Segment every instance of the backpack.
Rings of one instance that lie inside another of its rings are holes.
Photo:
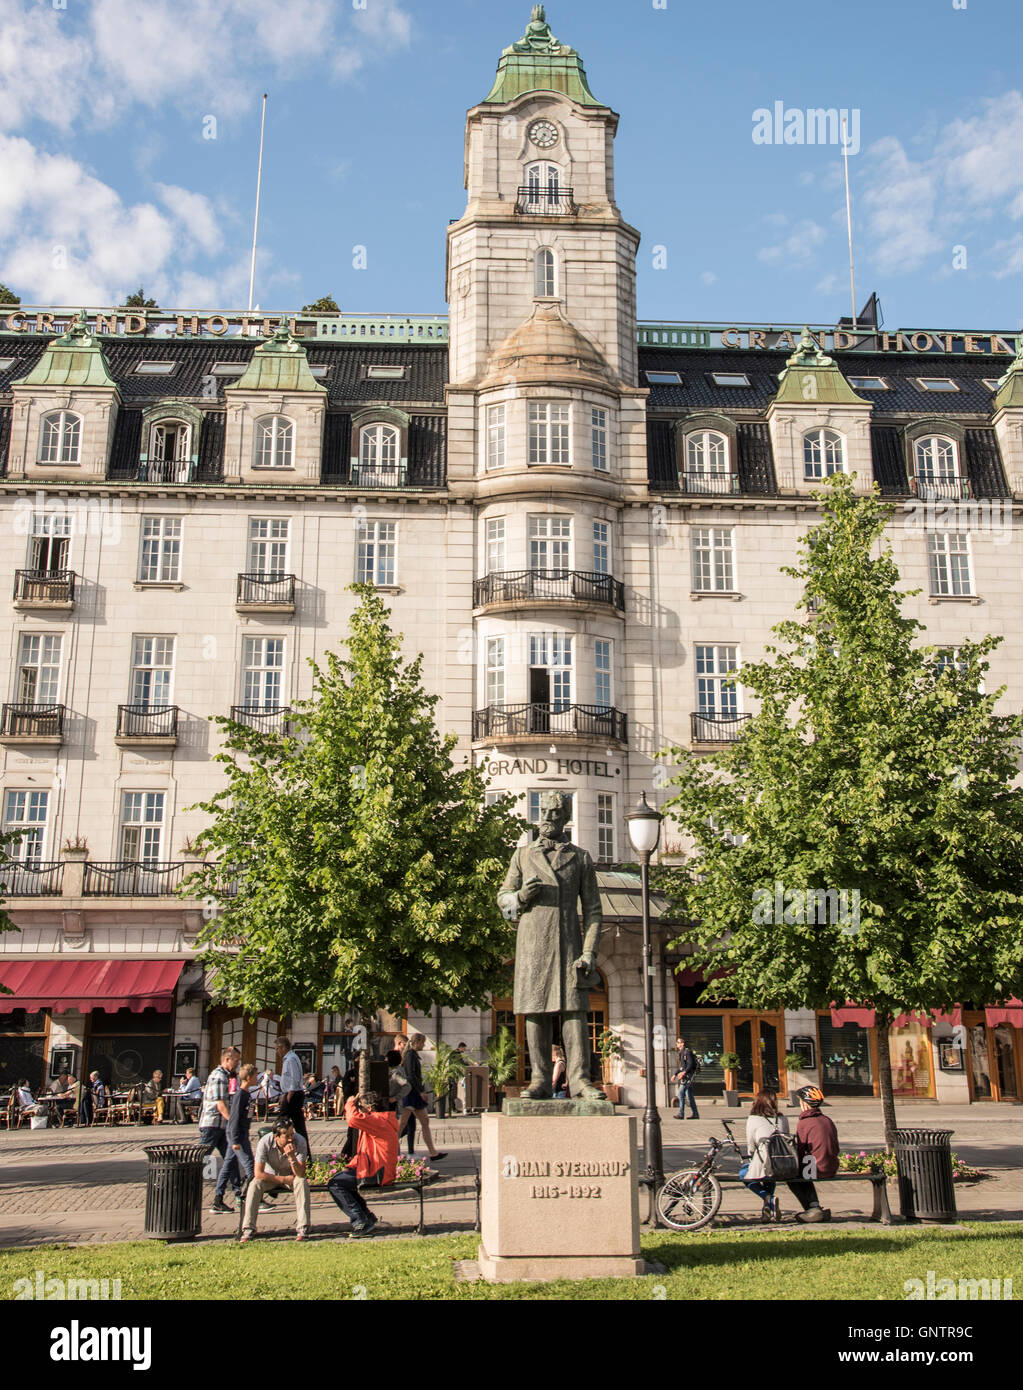
[[[765,1176],[778,1180],[789,1181],[800,1178],[801,1171],[796,1143],[791,1136],[778,1130],[757,1145],[762,1155],[766,1170]]]
[[[694,1080],[701,1070],[701,1063],[699,1057],[693,1052],[693,1065],[689,1077],[690,1081]]]

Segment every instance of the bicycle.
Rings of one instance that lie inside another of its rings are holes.
[[[723,1196],[721,1185],[713,1173],[723,1155],[730,1150],[734,1151],[743,1163],[747,1157],[735,1139],[730,1126],[736,1122],[721,1121],[729,1137],[724,1141],[712,1136],[710,1140],[711,1147],[697,1168],[679,1171],[669,1176],[656,1194],[656,1211],[659,1222],[672,1229],[682,1231],[695,1231],[710,1224],[720,1208]]]

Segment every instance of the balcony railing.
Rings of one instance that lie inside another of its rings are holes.
[[[262,732],[286,735],[290,732],[289,716],[291,712],[289,707],[277,707],[250,705],[237,705],[231,707],[230,717],[234,721]]]
[[[349,482],[351,486],[365,488],[369,490],[390,490],[406,488],[408,484],[408,471],[407,462],[388,467],[373,467],[356,462],[350,465]]]
[[[565,570],[545,570],[538,569],[513,572],[496,572],[474,582],[474,607],[483,607],[490,604],[533,599],[559,599],[605,604],[624,613],[624,585],[606,574]]]
[[[175,738],[177,734],[178,706],[136,704],[134,705],[118,705],[117,737],[122,738],[158,738],[162,739]]]
[[[16,571],[13,597],[15,602],[50,604],[69,604],[74,602],[75,582],[75,572],[68,570],[58,570],[54,571],[25,569]]]
[[[194,866],[179,862],[147,862],[129,861],[97,862],[89,861],[84,864],[83,892],[86,896],[109,897],[147,897],[172,895],[187,873],[193,872]]]
[[[296,576],[289,574],[265,573],[243,573],[238,575],[236,604],[246,606],[274,607],[285,608],[294,607],[295,597]]]
[[[0,866],[0,884],[4,896],[56,896],[61,894],[64,865],[62,861],[51,862],[37,861],[12,861]]]
[[[0,721],[0,737],[21,738],[62,738],[65,707],[59,704],[25,703],[4,704]]]
[[[692,726],[692,741],[702,743],[726,743],[734,741],[740,736],[743,726],[752,717],[748,714],[709,714],[693,712],[691,716]]]
[[[474,740],[529,735],[572,735],[625,743],[627,739],[627,715],[617,709],[601,706],[547,703],[531,703],[519,705],[492,705],[474,713]]]
[[[910,480],[910,492],[922,501],[950,500],[955,501],[969,499],[972,494],[969,478],[945,478],[931,479],[918,475]]]
[[[516,213],[523,214],[552,216],[573,214],[577,211],[573,188],[557,187],[552,185],[519,186],[515,208]]]
[[[140,463],[138,474],[138,481],[154,483],[174,484],[190,483],[197,480],[198,468],[197,461],[192,459],[171,460],[148,459]]]
[[[711,472],[687,471],[680,473],[680,491],[691,494],[716,495],[737,495],[739,491],[739,475],[728,470]]]

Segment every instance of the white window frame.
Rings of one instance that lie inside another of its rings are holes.
[[[528,514],[527,521],[528,562],[529,571],[570,572],[574,569],[574,536],[573,517],[562,514]],[[558,553],[563,553],[566,564],[552,563]]]
[[[611,639],[595,638],[594,643],[594,706],[610,711],[614,709],[614,644]]]
[[[132,656],[129,687],[129,703],[134,706],[141,706],[151,709],[173,705],[173,688],[176,647],[176,638],[172,635],[132,635]],[[148,694],[140,693],[146,683],[143,678],[149,672]]]
[[[856,391],[886,391],[891,389],[884,377],[873,375],[864,376],[850,376],[847,381]]]
[[[534,298],[555,298],[558,294],[558,257],[551,247],[541,247],[534,254]]]
[[[528,190],[525,200],[527,208],[533,205],[541,207],[544,215],[558,215],[567,210],[561,199],[562,187],[560,165],[547,160],[532,162],[525,167],[523,184]]]
[[[573,636],[562,632],[529,632],[529,669],[547,669],[550,681],[549,702],[552,712],[561,712],[572,705],[574,685]]]
[[[376,520],[361,522],[357,532],[356,561],[356,582],[370,584],[379,588],[394,588],[397,583],[397,563],[398,525],[395,521]]]
[[[18,661],[16,674],[17,688],[15,702],[22,704],[47,705],[59,703],[62,679],[63,634],[57,633],[22,632],[19,637],[18,650]],[[33,694],[25,694],[26,681],[25,676],[28,671],[34,671]],[[41,675],[43,671],[54,674],[46,676],[47,694],[43,694],[40,689]]]
[[[263,579],[279,578],[289,573],[290,545],[290,518],[280,517],[249,517],[246,573],[257,574]]]
[[[692,587],[693,593],[736,593],[735,533],[732,527],[692,526],[691,531]]]
[[[597,847],[596,862],[601,863],[617,863],[616,826],[616,798],[614,793],[598,792],[596,799],[596,837]]]
[[[816,481],[845,471],[845,442],[843,437],[837,430],[821,427],[806,432],[803,436],[804,481]]]
[[[244,637],[242,643],[240,704],[245,708],[265,712],[276,712],[287,707],[285,680],[287,668],[287,649],[285,636]],[[275,688],[277,693],[268,699],[268,693]],[[256,692],[260,698],[252,698]]]
[[[26,565],[30,570],[51,574],[71,569],[71,550],[73,530],[71,513],[64,511],[35,511],[32,516]],[[54,553],[60,552],[61,563],[54,563]],[[49,552],[44,558],[43,550]]]
[[[192,428],[191,423],[181,418],[167,416],[153,422],[150,427],[148,459],[150,463],[173,463],[179,465],[179,473],[184,469],[184,475],[175,481],[187,481],[187,470],[191,460]],[[168,430],[175,430],[173,455],[168,459],[167,452]]]
[[[401,432],[397,426],[380,421],[361,426],[359,433],[359,478],[364,481],[367,477],[398,482],[401,464]]]
[[[725,477],[731,475],[729,440],[728,435],[720,431],[711,429],[699,429],[685,435],[685,471],[687,477]]]
[[[932,532],[928,533],[927,540],[929,591],[931,597],[975,597],[975,592],[970,538],[967,532]]]
[[[500,573],[507,571],[506,528],[506,517],[487,518],[485,524],[485,575]]]
[[[48,831],[49,790],[11,788],[4,791],[3,806],[3,836],[19,833],[22,837],[17,844],[7,843],[4,847],[5,852],[13,862],[24,864],[38,864],[44,861]]]
[[[608,412],[605,408],[591,407],[591,462],[594,470],[600,472],[610,472],[608,428]]]
[[[612,572],[612,559],[611,554],[612,540],[611,523],[605,521],[595,520],[593,524],[593,540],[592,573],[610,576]]]
[[[957,482],[961,480],[958,442],[950,436],[931,434],[918,437],[913,443],[914,475],[919,483],[932,483],[936,484]],[[949,472],[949,459],[951,468]]]
[[[484,677],[485,706],[503,706],[506,702],[506,642],[504,636],[491,636],[486,638],[484,657],[485,662]]]
[[[725,373],[713,372],[710,374],[714,385],[721,389],[744,389],[750,387],[750,381],[748,375],[744,373]]]
[[[183,533],[183,518],[169,516],[145,516],[141,517],[138,571],[138,583],[180,583]]]
[[[254,423],[254,446],[253,467],[259,469],[294,469],[295,426],[292,420],[280,413],[258,417]]]
[[[507,456],[507,410],[505,404],[501,403],[486,407],[485,424],[485,471],[494,471],[505,467]]]
[[[920,389],[925,392],[950,394],[959,392],[961,388],[951,377],[941,377],[927,378],[921,377],[915,379]]]
[[[560,401],[529,401],[527,410],[528,428],[528,461],[530,466],[545,466],[570,467],[572,463],[572,403]]]
[[[121,796],[121,810],[118,841],[119,859],[123,862],[154,864],[161,862],[166,806],[166,791],[122,791]],[[136,851],[130,853],[129,846]]]
[[[82,416],[72,411],[63,409],[58,411],[48,411],[40,418],[39,445],[36,463],[50,467],[54,465],[80,466],[83,425]]]
[[[694,643],[694,660],[696,679],[697,712],[702,715],[728,718],[742,713],[741,688],[735,678],[729,679],[725,673],[739,668],[739,648],[737,644]]]

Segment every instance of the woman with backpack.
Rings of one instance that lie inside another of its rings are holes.
[[[776,1178],[771,1175],[775,1168],[770,1150],[771,1142],[775,1135],[789,1136],[790,1132],[787,1117],[778,1111],[776,1094],[765,1090],[755,1097],[746,1126],[746,1145],[749,1161],[739,1174],[753,1193],[760,1197],[763,1203],[761,1223],[781,1221],[781,1208],[775,1196]]]

